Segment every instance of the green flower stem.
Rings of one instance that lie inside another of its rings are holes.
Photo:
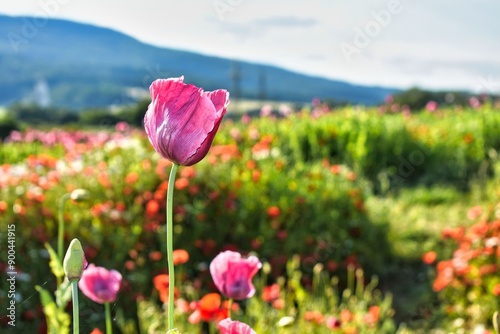
[[[359,268],[355,270],[356,282],[356,297],[360,298],[361,299],[363,298],[364,288],[364,279],[363,270]]]
[[[78,279],[73,279],[71,280],[72,290],[73,310],[73,333],[75,334],[79,334],[79,310],[78,289]]]
[[[172,216],[173,210],[173,195],[176,173],[179,165],[174,163],[173,162],[169,177],[166,203],[167,241],[167,261],[168,265],[169,287],[168,307],[167,312],[168,326],[168,330],[172,330],[174,327],[174,322],[173,318],[174,312],[174,299],[175,277],[173,259],[173,220]]]
[[[231,314],[233,302],[233,300],[234,299],[230,298],[228,304],[228,316],[231,320]]]
[[[354,273],[355,269],[353,265],[349,264],[347,270],[347,289],[351,292],[349,293],[354,293],[355,283]]]
[[[110,308],[110,304],[111,303],[107,302],[103,305],[105,305],[105,309],[106,325],[106,334],[112,334],[112,321]]]
[[[59,201],[58,214],[58,235],[57,254],[62,266],[63,256],[64,256],[63,252],[64,226],[64,209],[66,201],[72,196],[68,193],[62,196]],[[62,282],[62,277],[57,277],[57,285],[59,286]]]

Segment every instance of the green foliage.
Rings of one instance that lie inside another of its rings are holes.
[[[54,275],[55,276],[59,278],[63,278],[65,274],[64,271],[62,264],[62,259],[59,259],[59,258],[53,248],[47,243],[45,243],[45,248],[46,248],[48,252],[50,257],[49,266],[51,270]]]
[[[70,316],[66,313],[65,309],[71,298],[71,286],[70,281],[66,280],[57,287],[55,292],[56,302],[54,302],[53,298],[49,291],[39,286],[35,286],[35,289],[39,292],[40,298],[47,323],[48,333],[52,334],[61,333],[69,333],[70,320]],[[50,259],[49,266],[54,276],[60,279],[65,275],[61,261],[52,247],[47,243],[44,244],[49,254]]]
[[[93,110],[87,110],[84,112],[80,113],[80,120],[81,124],[104,127],[112,127],[117,123],[121,121],[120,117],[114,114],[110,113],[110,111],[106,109],[95,109]]]
[[[436,101],[437,97],[437,93],[432,92],[419,89],[420,88],[412,88],[408,90],[400,93],[399,93],[394,96],[394,102],[395,102],[401,105],[405,105],[409,106],[413,110],[419,110],[423,109],[428,102],[432,100],[438,102]]]
[[[500,114],[486,107],[480,110],[468,110],[450,109],[436,115],[424,114],[407,118],[400,114],[380,116],[377,111],[346,108],[316,119],[306,112],[284,120],[274,121],[266,119],[259,119],[249,126],[252,130],[268,134],[274,138],[274,146],[293,164],[309,163],[326,159],[332,163],[346,164],[362,177],[366,177],[377,194],[418,184],[429,185],[452,185],[461,190],[467,189],[471,180],[479,176],[486,177],[491,173],[491,163],[490,152],[500,151],[500,144],[496,129],[500,128]],[[251,146],[255,144],[243,136],[240,147]],[[250,131],[236,123],[235,128],[244,133]],[[232,140],[226,137],[226,141]]]
[[[337,276],[331,277],[319,264],[315,268],[312,286],[304,286],[302,267],[299,257],[295,255],[286,264],[286,274],[271,286],[266,284],[266,273],[264,272],[254,278],[257,294],[248,300],[238,302],[239,307],[232,311],[231,318],[248,324],[258,333],[266,334],[277,333],[305,333],[318,334],[335,332],[340,333],[379,334],[391,334],[396,332],[396,326],[393,320],[392,295],[384,296],[377,288],[378,280],[374,277],[367,279],[364,275],[362,270],[351,267],[347,270],[349,278],[348,287],[341,287]],[[140,332],[161,333],[165,332],[165,316],[162,308],[150,301],[138,301],[138,313]],[[193,333],[199,331],[200,324],[193,322],[185,311],[177,309],[175,322],[182,333]],[[204,323],[205,328],[211,332],[217,332],[215,323]],[[265,290],[271,288],[275,291],[272,298],[264,297]],[[192,290],[191,282],[184,282],[184,288]],[[132,333],[122,328],[124,333]]]
[[[65,300],[64,305],[59,305],[55,303],[51,295],[48,291],[44,289],[39,286],[35,286],[36,290],[39,292],[41,301],[43,308],[47,321],[48,333],[53,334],[69,334],[70,320],[70,316],[65,312],[64,308],[68,301],[69,300]]]
[[[468,106],[469,100],[473,95],[469,93],[457,91],[428,91],[415,87],[402,92],[396,93],[394,96],[394,103],[398,104],[401,106],[408,106],[412,110],[419,111],[423,109],[430,100],[436,102],[441,106],[445,105],[450,106]]]
[[[144,117],[146,112],[151,101],[150,99],[145,99],[132,106],[125,109],[119,113],[119,117],[120,117],[122,121],[126,122],[131,125],[139,127],[143,127]]]
[[[18,122],[29,126],[52,125],[71,125],[86,126],[113,127],[119,122],[125,122],[134,126],[142,126],[145,113],[151,100],[147,99],[131,106],[124,107],[119,111],[113,112],[108,108],[91,108],[78,112],[74,112],[52,107],[41,107],[35,104],[23,104],[19,103],[11,105],[5,115],[0,114],[0,139],[6,138],[12,130],[19,130]]]
[[[16,103],[8,107],[10,116],[18,121],[23,123],[40,125],[41,124],[68,124],[78,121],[78,115],[70,111],[66,111],[62,109],[51,107],[43,107],[33,104]]]
[[[12,131],[19,130],[19,125],[16,121],[10,114],[6,113],[3,113],[0,109],[0,141],[4,140]]]

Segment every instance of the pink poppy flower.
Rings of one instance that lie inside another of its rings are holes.
[[[206,93],[202,89],[190,84],[183,83],[184,77],[179,78],[159,79],[151,83],[150,90],[152,101],[148,108],[144,120],[146,133],[154,149],[163,157],[177,164],[187,166],[195,164],[204,158],[209,150],[229,103],[229,93],[225,90],[221,89]]]
[[[218,327],[221,333],[222,334],[256,334],[256,333],[251,327],[244,323],[237,321],[233,321],[229,318],[227,318],[219,322]]]
[[[229,298],[236,300],[240,300],[252,297],[255,293],[255,289],[252,283],[252,278],[263,265],[255,255],[243,260],[240,253],[229,251],[224,251],[215,257],[210,264],[210,271],[214,282],[220,292]]]
[[[438,108],[439,106],[437,102],[433,101],[429,101],[426,105],[425,109],[426,108],[429,112],[435,112]]]
[[[98,267],[92,264],[90,264],[84,272],[79,282],[79,287],[83,294],[95,302],[102,304],[112,302],[114,302],[120,287],[122,276],[117,270],[108,270],[102,267]]]

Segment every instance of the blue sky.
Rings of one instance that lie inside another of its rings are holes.
[[[187,50],[214,55],[276,65],[299,72],[335,79],[345,80],[354,83],[406,88],[416,86],[432,89],[466,89],[477,92],[500,92],[500,1],[494,0],[304,0],[141,0],[33,0],[1,0],[0,13],[10,15],[31,15],[69,19],[115,29],[150,44]]]

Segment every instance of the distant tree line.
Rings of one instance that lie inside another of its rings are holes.
[[[77,111],[54,107],[44,107],[31,103],[17,103],[13,104],[7,108],[7,113],[0,114],[0,140],[5,138],[13,130],[17,130],[27,125],[45,126],[63,125],[80,127],[91,126],[111,127],[120,122],[126,122],[131,125],[135,126],[142,127],[145,113],[150,102],[149,98],[138,102],[136,104],[121,108],[117,111],[113,111],[108,108],[97,108]],[[423,90],[418,88],[412,88],[392,96],[391,103],[409,107],[414,111],[423,110],[429,101],[435,101],[441,106],[448,106],[455,105],[468,106],[470,103],[470,98],[474,96],[470,93],[462,92],[439,92]],[[331,107],[338,107],[347,104],[346,102],[329,99],[321,101]],[[481,96],[482,100],[493,99],[498,99],[498,96]],[[256,109],[255,114],[260,113]]]
[[[36,104],[16,103],[7,108],[7,113],[0,117],[0,139],[5,139],[11,131],[19,129],[26,125],[47,126],[61,125],[68,126],[97,126],[108,127],[113,126],[120,122],[126,122],[131,125],[138,126],[142,126],[145,113],[151,100],[147,99],[138,102],[134,105],[122,108],[115,112],[107,108],[100,108],[88,109],[80,112],[54,107],[42,107]]]
[[[418,111],[424,109],[426,105],[429,101],[433,101],[437,103],[441,106],[450,106],[454,105],[465,106],[469,106],[470,100],[474,95],[470,93],[457,91],[429,91],[416,88],[411,88],[393,96],[393,102],[402,106],[408,106],[411,110]],[[499,96],[487,95],[482,97],[482,99],[495,99]]]

